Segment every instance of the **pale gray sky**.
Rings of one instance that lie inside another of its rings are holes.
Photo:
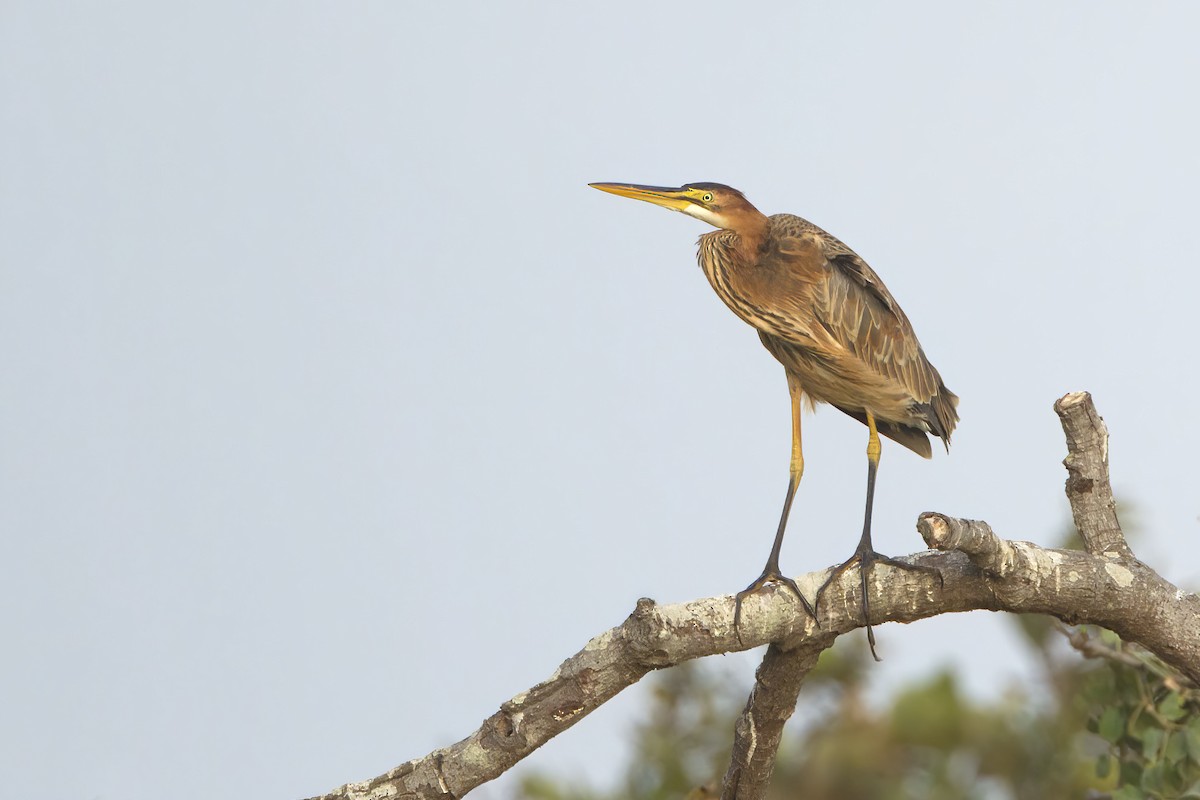
[[[702,223],[587,189],[590,180],[737,185],[764,211],[800,213],[849,243],[885,278],[962,406],[952,453],[929,462],[885,444],[876,509],[876,546],[896,555],[921,548],[913,520],[925,509],[990,520],[1001,535],[1052,543],[1066,520],[1062,437],[1050,404],[1067,390],[1090,389],[1110,427],[1115,485],[1146,529],[1137,552],[1173,581],[1198,584],[1195,314],[1200,52],[1193,41],[1200,13],[1189,4],[746,4],[86,3],[0,3],[0,489],[1,783],[14,798],[300,797],[370,776],[468,734],[504,700],[542,679],[594,634],[621,621],[641,595],[668,602],[737,591],[761,570],[787,479],[788,401],[782,370],[711,292],[693,258]],[[865,470],[863,427],[828,408],[806,421],[806,469],[782,563],[795,574],[843,560],[858,537]],[[995,694],[1025,670],[1004,620],[978,613],[877,630],[884,662],[871,670],[879,691],[952,663],[976,692]],[[636,688],[533,756],[530,765],[603,781],[617,768],[641,700]],[[757,654],[721,660],[749,684]],[[479,796],[504,797],[504,781]]]

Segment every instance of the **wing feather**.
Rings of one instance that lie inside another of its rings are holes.
[[[871,267],[844,243],[816,226],[798,217],[790,217],[789,224],[780,226],[780,253],[786,257],[788,253],[803,254],[810,260],[814,249],[824,255],[823,280],[814,281],[808,299],[812,316],[835,342],[853,354],[872,372],[901,384],[917,403],[927,403],[943,388],[940,376],[927,359],[908,319],[883,282]]]
[[[876,273],[857,254],[839,240],[802,218],[782,214],[771,216],[769,237],[755,254],[741,250],[737,233],[723,229],[700,236],[699,263],[719,297],[741,318],[758,330],[765,346],[797,378],[810,400],[830,403],[850,415],[865,419],[865,410],[872,410],[882,433],[927,456],[927,431],[947,442],[957,420],[957,397],[945,387],[936,369],[929,363],[906,316]]]

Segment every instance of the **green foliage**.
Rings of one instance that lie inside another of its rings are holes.
[[[792,720],[779,751],[771,797],[816,800],[1040,800],[1047,798],[1110,798],[1114,800],[1200,800],[1200,693],[1158,660],[1105,631],[1077,630],[1070,634],[1071,644],[1089,658],[1064,650],[1061,624],[1047,618],[1023,617],[1019,624],[1045,671],[1034,692],[1015,689],[999,701],[984,704],[964,694],[952,674],[942,671],[897,693],[884,709],[872,709],[862,697],[866,657],[860,642],[850,641],[824,654],[801,695],[801,712]],[[745,700],[744,688],[704,664],[686,664],[655,676],[652,705],[634,733],[635,756],[611,793],[565,784],[540,774],[526,775],[517,797],[521,800],[653,800],[710,798],[727,766],[734,722]]]
[[[1200,691],[1142,648],[1124,643],[1109,631],[1080,630],[1072,634],[1072,643],[1083,652],[1103,660],[1105,667],[1087,672],[1076,701],[1087,713],[1087,726],[1108,744],[1108,750],[1097,763],[1098,771],[1118,772],[1120,788],[1112,797],[1169,800],[1177,798],[1200,798]]]

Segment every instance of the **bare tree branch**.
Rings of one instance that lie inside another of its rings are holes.
[[[743,712],[736,725],[731,762],[723,783],[722,800],[762,796],[769,785],[774,768],[784,725],[794,712],[798,696],[807,675],[816,664],[820,654],[834,642],[832,638],[813,636],[789,652],[774,644],[770,645],[756,673],[756,681]]]
[[[1099,658],[1136,668],[1144,668],[1159,676],[1167,674],[1177,675],[1149,659],[1144,650],[1136,645],[1128,643],[1120,643],[1116,646],[1106,644],[1098,638],[1090,635],[1087,627],[1071,627],[1056,621],[1055,626],[1057,631],[1062,634],[1070,646],[1086,658]],[[1130,652],[1130,648],[1136,648],[1136,653]],[[1181,676],[1178,680],[1187,683]]]
[[[471,789],[496,777],[650,671],[696,658],[772,644],[758,671],[754,688],[736,728],[733,755],[721,797],[754,800],[764,797],[785,721],[791,716],[801,684],[821,654],[839,635],[861,627],[861,584],[855,575],[829,585],[821,606],[821,628],[817,628],[790,592],[771,588],[747,597],[742,607],[741,642],[733,630],[734,600],[727,595],[666,606],[644,598],[624,623],[594,638],[543,682],[505,702],[480,728],[462,741],[406,763],[372,780],[342,786],[322,798],[345,800],[460,798]],[[930,513],[920,515],[918,529],[928,545],[943,553],[919,552],[908,559],[938,568],[945,582],[930,575],[876,566],[867,587],[874,621],[909,622],[944,613],[981,609],[1050,614],[1070,624],[1098,624],[1142,645],[1195,682],[1200,682],[1200,598],[1175,587],[1133,556],[1117,523],[1108,477],[1107,432],[1087,393],[1067,395],[1056,404],[1069,443],[1067,495],[1087,551],[1054,550],[998,537],[986,523]],[[795,578],[804,592],[811,597],[828,572],[824,570]]]
[[[1063,463],[1068,471],[1066,490],[1076,528],[1089,552],[1127,558],[1132,555],[1119,524],[1109,476],[1109,438],[1107,429],[1088,392],[1074,392],[1061,397],[1054,405],[1066,437],[1068,454]]]
[[[922,515],[917,526],[928,543],[935,548],[962,551],[980,571],[977,583],[994,594],[994,609],[1023,613],[1048,613],[1070,624],[1094,624],[1111,629],[1127,641],[1138,642],[1194,681],[1200,679],[1200,597],[1180,590],[1134,557],[1118,559],[1077,551],[1044,549],[1028,542],[1009,541],[997,538],[986,523],[927,513]]]
[[[944,588],[931,576],[877,567],[871,603],[881,621],[909,622],[943,613],[981,609],[1050,614],[1072,624],[1091,623],[1109,627],[1128,640],[1139,642],[1194,680],[1200,679],[1200,598],[1181,591],[1136,561],[1118,563],[1080,551],[1052,550],[997,538],[985,524],[935,515],[923,515],[922,527],[936,546],[969,551],[917,555],[925,564],[936,564],[945,576]],[[456,798],[499,774],[653,669],[671,666],[695,658],[742,649],[732,628],[733,596],[719,596],[682,604],[658,605],[644,598],[625,623],[598,636],[560,666],[550,678],[509,700],[471,736],[369,781],[343,786],[324,797],[363,800],[378,798]],[[800,653],[793,659],[787,648],[814,656],[837,636],[860,627],[859,602],[851,580],[827,589],[821,629],[816,629],[786,592],[764,591],[760,602],[744,603],[742,635],[746,648],[779,641],[778,664],[760,669],[760,684],[769,687],[789,663],[804,666]],[[827,572],[821,571],[798,577],[802,587],[819,585]],[[735,775],[749,776],[748,769],[731,767]],[[754,730],[761,743],[773,736]],[[742,776],[743,786],[761,785]],[[785,711],[772,716],[782,725]],[[756,796],[739,791],[738,798]]]

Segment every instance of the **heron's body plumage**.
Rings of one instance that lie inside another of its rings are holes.
[[[853,250],[812,223],[794,215],[780,214],[769,217],[765,232],[749,249],[738,232],[720,229],[699,237],[698,262],[716,293],[734,313],[757,330],[765,347],[798,381],[809,401],[829,404],[864,422],[867,410],[875,416],[880,432],[927,458],[932,454],[926,434],[932,433],[947,444],[957,421],[957,396],[950,392],[924,353],[908,319],[876,273]]]

